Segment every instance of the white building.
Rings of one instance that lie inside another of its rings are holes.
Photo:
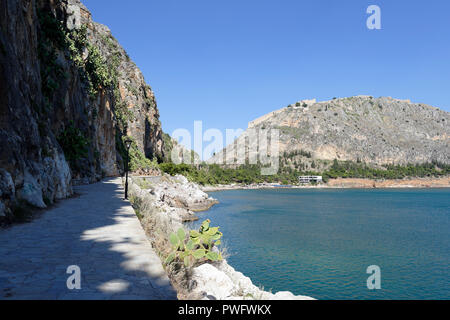
[[[316,183],[320,183],[323,182],[323,177],[321,176],[301,176],[297,179],[299,179],[299,183],[304,184],[312,183],[312,182]]]

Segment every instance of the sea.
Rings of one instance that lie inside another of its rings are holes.
[[[228,253],[227,261],[238,271],[251,278],[254,284],[270,292],[290,291],[297,295],[306,295],[318,299],[332,300],[387,299],[409,300],[414,299],[450,299],[450,189],[268,189],[264,190],[229,190],[209,193],[220,202],[209,210],[198,214],[200,220],[190,226],[197,229],[202,221],[209,218],[213,226],[219,226],[223,234],[222,248]]]

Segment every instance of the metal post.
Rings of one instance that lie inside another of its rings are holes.
[[[125,188],[125,200],[129,199],[128,198],[128,176],[129,160],[129,150],[127,147],[127,152],[125,173],[126,177]]]

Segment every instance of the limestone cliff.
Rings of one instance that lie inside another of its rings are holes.
[[[72,183],[92,183],[106,176],[118,175],[123,169],[123,137],[130,136],[135,142],[138,150],[150,158],[162,159],[164,155],[164,145],[158,111],[154,94],[140,71],[112,35],[108,28],[93,21],[87,8],[78,0],[0,0],[0,216],[12,217],[15,206],[23,203],[41,208],[72,194]]]
[[[368,96],[357,96],[348,98],[334,99],[330,101],[303,100],[259,118],[249,123],[249,128],[262,129],[278,129],[280,133],[280,154],[282,162],[297,165],[297,169],[323,169],[335,159],[343,161],[365,162],[374,166],[386,164],[405,164],[410,163],[419,164],[436,161],[446,164],[450,163],[450,113],[428,105],[386,97],[376,98]],[[255,141],[246,142],[247,131],[234,144],[228,147],[227,163],[233,163],[236,146],[246,143],[248,150],[255,150]],[[214,162],[223,159],[224,153],[220,152],[209,162]]]

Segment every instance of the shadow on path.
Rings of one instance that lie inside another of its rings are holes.
[[[5,230],[0,230],[0,299],[176,299],[176,295],[163,269],[159,258],[152,248],[129,202],[123,200],[123,189],[118,178],[112,178],[96,184],[74,188],[82,196],[63,201],[37,219],[28,224],[18,225]],[[81,290],[69,290],[66,283],[71,274],[66,273],[68,267],[74,265],[79,266],[81,270]]]

